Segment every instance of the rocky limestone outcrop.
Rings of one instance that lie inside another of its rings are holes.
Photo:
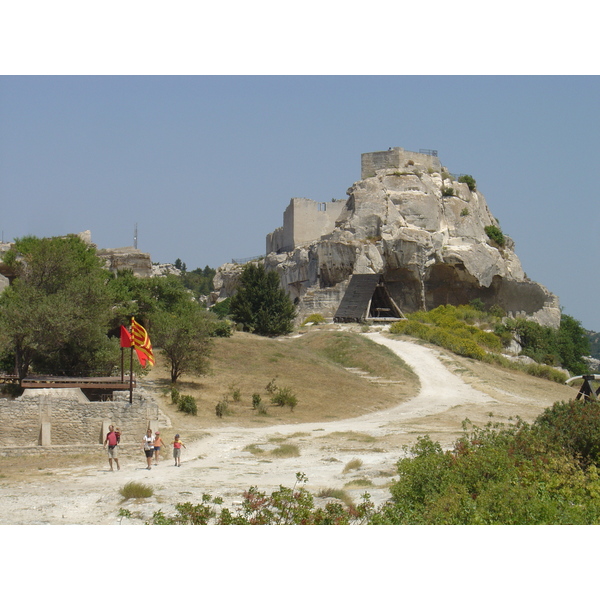
[[[101,249],[97,250],[97,255],[105,261],[106,268],[112,272],[116,273],[121,270],[130,270],[138,277],[152,277],[152,264],[150,254],[142,252],[134,247],[126,247],[111,249]]]
[[[488,307],[499,305],[510,315],[531,318],[544,325],[557,327],[561,321],[559,299],[545,288],[527,277],[515,252],[514,242],[506,236],[502,245],[491,239],[485,227],[499,227],[481,192],[457,181],[444,167],[426,172],[417,165],[407,164],[401,168],[383,168],[357,182],[347,190],[348,199],[333,228],[320,238],[283,253],[269,253],[264,260],[266,268],[277,270],[283,287],[297,305],[301,317],[314,312],[333,317],[352,274],[382,273],[387,288],[402,311],[429,310],[443,304],[464,304],[478,298]],[[241,266],[228,264],[219,268],[215,280],[216,297],[225,298],[234,292]]]

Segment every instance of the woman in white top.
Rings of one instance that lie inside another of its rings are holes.
[[[147,462],[147,470],[151,469],[152,460],[154,453],[154,437],[151,429],[148,429],[145,436],[143,438],[143,448],[146,456]]]

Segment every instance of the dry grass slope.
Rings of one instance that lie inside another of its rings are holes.
[[[230,425],[255,426],[284,423],[319,422],[343,419],[390,407],[415,395],[419,388],[418,380],[403,361],[386,348],[355,333],[329,330],[325,328],[307,332],[301,336],[272,339],[239,332],[230,338],[216,338],[211,360],[211,373],[202,377],[184,375],[178,386],[180,393],[192,395],[197,400],[198,412],[196,416],[186,415],[176,410],[170,402],[170,385],[167,368],[159,353],[157,362],[147,379],[159,389],[163,408],[170,416],[174,427],[190,433],[205,428]],[[279,388],[289,387],[298,398],[298,404],[292,413],[288,408],[270,405],[270,397],[265,388],[272,379]],[[252,406],[252,396],[256,392],[268,406],[268,415],[260,415]],[[223,418],[216,417],[215,405],[225,397],[229,400],[230,415]],[[239,390],[240,401],[233,400],[233,390]]]

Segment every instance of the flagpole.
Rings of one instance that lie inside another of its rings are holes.
[[[132,404],[133,386],[133,350],[135,349],[131,345],[130,354],[130,404]]]

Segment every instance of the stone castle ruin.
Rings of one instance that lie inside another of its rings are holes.
[[[513,240],[505,236],[503,245],[488,236],[489,228],[500,229],[482,193],[472,185],[460,181],[442,165],[435,151],[412,152],[395,146],[385,151],[362,154],[361,159],[361,178],[347,190],[348,199],[322,203],[303,198],[293,198],[284,213],[282,226],[266,236],[265,268],[279,272],[282,285],[297,306],[300,320],[315,312],[334,319],[341,305],[346,307],[342,320],[359,320],[388,316],[398,317],[404,312],[431,309],[444,304],[464,304],[478,298],[489,308],[498,305],[510,315],[530,318],[544,325],[558,327],[560,322],[560,300],[545,288],[527,277],[515,252]],[[241,265],[226,264],[220,267],[215,278],[215,297],[222,299],[234,293]],[[371,288],[387,301],[383,303],[366,291]],[[354,300],[344,299],[347,290],[353,290]],[[369,280],[365,275],[378,275]],[[348,312],[351,303],[356,307]]]

